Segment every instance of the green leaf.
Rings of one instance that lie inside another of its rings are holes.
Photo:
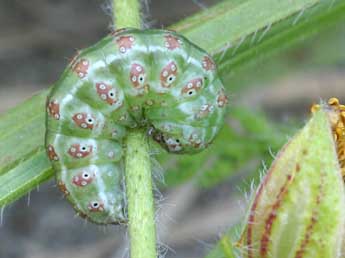
[[[45,128],[45,100],[48,91],[44,91],[19,105],[0,117],[0,206],[3,206],[17,199],[28,192],[42,182],[47,180],[53,176],[50,162],[47,157],[43,146],[44,142]]]
[[[180,32],[213,54],[217,61],[220,73],[225,83],[231,89],[230,76],[234,70],[276,51],[306,37],[327,26],[336,22],[345,17],[345,2],[328,0],[283,0],[279,1],[273,0],[229,0],[221,3],[196,15],[186,19],[171,27]],[[50,178],[52,173],[47,161],[43,147],[45,130],[44,125],[45,100],[48,90],[46,90],[8,112],[0,117],[0,206],[3,206],[15,200],[40,183]],[[197,159],[190,158],[190,165],[195,168],[200,165]]]

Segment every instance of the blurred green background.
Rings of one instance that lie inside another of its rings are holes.
[[[162,252],[166,252],[166,257],[203,257],[218,239],[220,235],[241,219],[246,205],[246,195],[265,169],[281,146],[304,122],[308,116],[310,105],[333,96],[345,101],[345,23],[342,22],[291,48],[231,74],[231,85],[226,85],[231,100],[226,123],[220,135],[211,148],[201,154],[186,157],[166,155],[156,147],[152,151],[157,188],[157,219]],[[0,0],[0,114],[26,99],[34,93],[51,85],[59,76],[75,51],[95,43],[109,31],[111,20],[109,4],[102,0],[86,1]],[[0,246],[0,257],[27,258],[74,257],[93,258],[128,257],[126,227],[98,227],[75,217],[74,212],[58,191],[54,181],[50,181],[1,211]],[[147,27],[165,27],[220,1],[164,0],[144,1],[145,23]],[[164,183],[161,177],[164,172]]]

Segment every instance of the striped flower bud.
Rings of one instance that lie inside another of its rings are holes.
[[[339,161],[345,154],[344,150],[345,142],[345,114],[345,108],[335,99],[330,99],[328,105],[313,105],[313,116],[303,129],[299,132],[282,148],[268,172],[260,184],[253,198],[240,239],[237,243],[243,258],[332,258],[345,257],[342,249],[343,244],[345,219],[345,204],[344,185],[341,172],[344,163]]]

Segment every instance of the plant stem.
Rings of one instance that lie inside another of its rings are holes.
[[[125,141],[126,150],[125,167],[125,175],[128,210],[130,245],[131,258],[157,258],[156,243],[156,232],[154,216],[154,201],[152,187],[151,165],[150,161],[148,141],[144,130],[135,129],[129,131]],[[114,25],[116,19],[116,28],[130,27],[141,28],[140,13],[140,3],[136,0],[113,0],[113,9]]]
[[[141,27],[140,8],[140,3],[136,0],[113,0],[113,20],[115,25],[116,23],[116,28],[123,28],[128,27],[139,28]]]
[[[154,218],[154,205],[152,191],[151,168],[149,153],[148,139],[143,130],[134,130],[129,132],[126,141],[127,150],[126,153],[126,185],[128,206],[129,226],[131,258],[156,258],[156,234]]]

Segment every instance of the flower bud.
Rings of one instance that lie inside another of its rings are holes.
[[[343,257],[342,247],[344,238],[345,206],[344,184],[342,178],[339,159],[340,154],[345,157],[345,153],[340,151],[339,140],[343,135],[345,122],[341,117],[343,107],[338,102],[332,103],[331,99],[328,105],[314,106],[312,117],[302,130],[295,135],[280,151],[271,167],[260,184],[253,198],[240,239],[237,244],[243,257],[248,258],[332,258]]]

